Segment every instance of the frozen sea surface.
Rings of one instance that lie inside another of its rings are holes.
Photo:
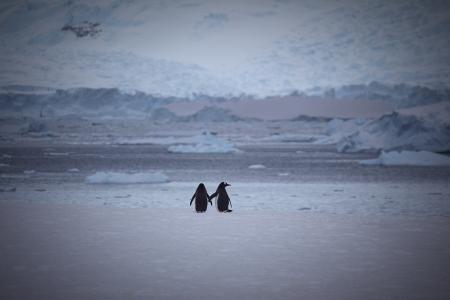
[[[371,218],[330,214],[310,214],[302,212],[249,211],[239,210],[230,214],[207,213],[197,214],[185,209],[138,209],[73,205],[0,203],[0,234],[2,238],[0,266],[0,298],[5,299],[449,299],[450,231],[449,218],[412,218],[381,216]]]

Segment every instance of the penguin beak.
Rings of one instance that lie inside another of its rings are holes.
[[[226,183],[225,182],[225,186],[232,186],[230,184]]]

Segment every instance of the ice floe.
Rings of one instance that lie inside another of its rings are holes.
[[[168,152],[181,153],[228,153],[239,152],[239,149],[236,148],[234,144],[223,138],[221,138],[216,135],[207,131],[199,135],[189,138],[183,139],[182,143],[173,145],[168,147]]]
[[[168,182],[169,180],[168,176],[161,172],[149,172],[131,173],[109,172],[96,172],[95,174],[91,175],[86,178],[85,182],[91,184],[120,184],[143,183],[161,183]]]
[[[261,164],[253,164],[255,165],[251,165],[247,168],[252,169],[264,169],[267,167]]]

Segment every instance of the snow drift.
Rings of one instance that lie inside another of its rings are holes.
[[[360,164],[367,165],[406,165],[429,166],[435,166],[450,165],[450,157],[447,156],[426,151],[398,151],[385,152],[383,151],[378,158],[374,159],[364,160],[360,161]]]
[[[202,135],[195,136],[189,139],[184,139],[182,144],[173,145],[168,147],[168,151],[176,153],[227,153],[240,152],[232,143],[225,139],[221,138],[216,135],[207,131],[200,134]]]
[[[143,183],[163,183],[169,181],[168,176],[161,172],[154,172],[132,173],[106,172],[97,172],[92,175],[87,177],[85,181],[90,184],[120,184]]]

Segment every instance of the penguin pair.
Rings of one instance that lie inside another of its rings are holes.
[[[211,199],[217,198],[216,202],[216,206],[219,212],[229,212],[233,211],[228,208],[229,204],[232,208],[232,204],[225,188],[231,185],[225,182],[221,182],[217,188],[216,192],[209,196],[206,189],[205,185],[202,183],[200,183],[190,201],[190,207],[195,198],[195,208],[197,212],[205,212],[207,209],[207,205],[208,201],[212,207]]]

